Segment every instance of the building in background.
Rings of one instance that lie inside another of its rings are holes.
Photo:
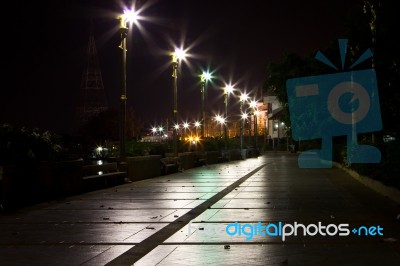
[[[267,107],[267,114],[268,112],[267,118],[268,140],[268,144],[273,148],[271,149],[277,150],[288,149],[288,143],[287,128],[282,119],[283,112],[283,108],[277,97],[278,96],[269,95],[264,97],[264,102]]]

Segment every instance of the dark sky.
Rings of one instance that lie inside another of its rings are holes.
[[[284,52],[293,52],[303,56],[324,48],[344,35],[343,18],[352,14],[355,4],[363,1],[334,0],[320,1],[305,1],[284,0],[280,1],[260,0],[237,1],[225,0],[156,0],[152,1],[141,1],[140,6],[145,7],[141,14],[146,19],[140,22],[140,28],[133,26],[129,34],[127,58],[127,87],[128,107],[132,107],[147,124],[159,124],[172,114],[172,83],[169,51],[174,44],[185,43],[193,57],[188,59],[188,63],[182,65],[178,88],[178,110],[182,119],[192,121],[198,118],[201,104],[198,74],[202,68],[210,68],[218,78],[213,85],[209,84],[207,101],[210,111],[223,111],[222,88],[224,81],[235,83],[237,88],[249,91],[262,87],[267,75],[266,69],[267,63],[278,62]],[[86,50],[92,21],[104,84],[110,106],[118,108],[119,104],[121,51],[118,47],[119,34],[116,13],[122,11],[122,2],[109,0],[59,0],[55,1],[28,1],[14,4],[6,10],[17,11],[20,19],[7,21],[11,26],[10,51],[8,68],[12,72],[8,77],[11,84],[2,88],[0,94],[0,122],[52,130],[59,133],[73,132],[73,117],[86,58]]]

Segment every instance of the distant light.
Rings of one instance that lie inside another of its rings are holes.
[[[243,113],[241,116],[243,120],[247,119],[248,118],[248,114],[247,113]]]
[[[394,136],[390,135],[385,135],[383,136],[383,140],[385,143],[389,142],[397,140],[396,139]]]
[[[127,22],[132,22],[136,23],[138,19],[138,12],[134,10],[130,10],[126,9],[125,11],[124,9],[124,17],[125,17]]]
[[[172,55],[172,59],[175,63],[179,61],[184,60],[186,57],[186,51],[184,49],[180,48],[175,48],[175,51],[170,55]]]
[[[240,97],[240,101],[243,102],[247,101],[248,97],[249,98],[248,94],[244,93],[241,93]]]
[[[186,130],[189,126],[189,123],[185,122],[183,125],[183,126]]]
[[[210,72],[209,74],[208,70],[207,72],[203,72],[201,76],[201,81],[203,82],[211,80],[212,76]]]
[[[163,131],[163,127],[159,127],[159,129],[158,129],[161,133]]]
[[[175,124],[174,127],[175,130],[179,130],[180,126],[177,124]]]
[[[250,102],[250,107],[255,108],[257,107],[257,101],[253,100]]]
[[[152,130],[153,133],[156,133],[157,132],[157,128],[155,127],[153,127]]]
[[[122,28],[126,28],[127,27],[126,23],[129,22],[133,23],[137,23],[137,22],[139,18],[139,12],[138,12],[134,10],[125,9],[123,14],[118,16],[118,18],[120,21],[120,25]]]
[[[200,125],[201,125],[199,121],[196,121],[194,125],[196,126],[194,127],[200,127]]]
[[[224,89],[224,94],[228,94],[232,93],[234,89],[232,85],[230,84],[228,85],[226,85]]]

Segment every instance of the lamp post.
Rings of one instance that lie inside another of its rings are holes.
[[[241,116],[240,125],[240,152],[243,159],[242,151],[243,149],[243,136],[244,122],[247,117],[247,113],[243,113],[243,104],[247,101],[248,97],[249,96],[245,93],[241,93],[240,98],[240,112]]]
[[[196,136],[198,136],[198,128],[201,127],[202,124],[198,121],[196,121],[194,122],[195,132]]]
[[[180,131],[180,127],[179,124],[175,124],[173,128],[173,132],[177,132],[176,133]]]
[[[201,95],[202,99],[201,112],[201,126],[202,124],[201,131],[201,137],[204,138],[205,136],[206,118],[205,117],[205,100],[206,82],[208,81],[212,78],[210,73],[208,72],[203,72],[201,76],[200,75],[201,81]]]
[[[155,142],[156,138],[157,129],[158,128],[154,127],[153,126],[152,131],[153,136],[152,141]]]
[[[258,151],[258,118],[259,112],[260,111],[256,110],[254,112],[254,140],[256,152]]]
[[[250,102],[250,106],[253,110],[254,124],[254,147],[257,151],[257,117],[258,113],[257,106],[257,101],[253,100]]]
[[[225,114],[224,115],[226,120],[228,116],[228,108],[229,94],[233,92],[233,88],[232,85],[228,84],[230,85],[226,85],[224,89],[224,96],[225,110]],[[225,150],[227,150],[227,146],[228,132],[227,132],[228,130],[227,121],[224,122],[226,122],[224,125],[224,130],[225,146]]]
[[[172,61],[172,66],[173,88],[173,122],[176,126],[178,118],[177,97],[177,89],[178,69],[178,65],[180,60],[184,59],[185,55],[185,51],[181,49],[178,48],[177,47],[173,53],[171,53]],[[174,127],[173,134],[173,151],[174,157],[178,157],[177,144],[177,131],[176,127]]]
[[[187,132],[188,130],[190,134],[189,128],[190,130],[190,124],[188,122],[184,122],[183,125],[183,126],[185,137],[189,134]]]
[[[159,133],[159,141],[161,144],[162,140],[163,132],[163,128],[161,125],[158,129]]]
[[[224,122],[225,124],[225,119],[220,115],[216,115],[215,118],[215,122],[216,120],[217,124],[220,124],[220,138],[222,135],[222,129]]]
[[[120,163],[124,165],[126,160],[126,149],[125,145],[126,133],[126,103],[127,99],[126,92],[126,51],[127,53],[126,45],[126,41],[128,33],[128,29],[127,22],[136,22],[138,18],[137,12],[130,10],[124,10],[124,13],[118,16],[120,23],[120,43],[119,47],[122,49],[121,72],[121,79],[120,102]]]

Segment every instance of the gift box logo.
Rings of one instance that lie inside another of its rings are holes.
[[[357,134],[378,131],[382,129],[382,124],[377,84],[375,70],[369,69],[352,71],[351,69],[372,56],[372,51],[369,49],[344,72],[317,76],[311,76],[291,79],[287,80],[286,84],[293,139],[297,141],[317,139],[321,139],[321,150],[311,150],[303,152],[299,155],[298,163],[300,168],[332,168],[332,137],[347,135],[347,163],[379,163],[381,159],[381,153],[376,147],[368,145],[358,145]],[[346,69],[344,65],[346,55],[347,39],[339,39],[339,45],[341,57],[342,70]],[[317,52],[316,59],[337,70],[336,66],[320,52]]]

